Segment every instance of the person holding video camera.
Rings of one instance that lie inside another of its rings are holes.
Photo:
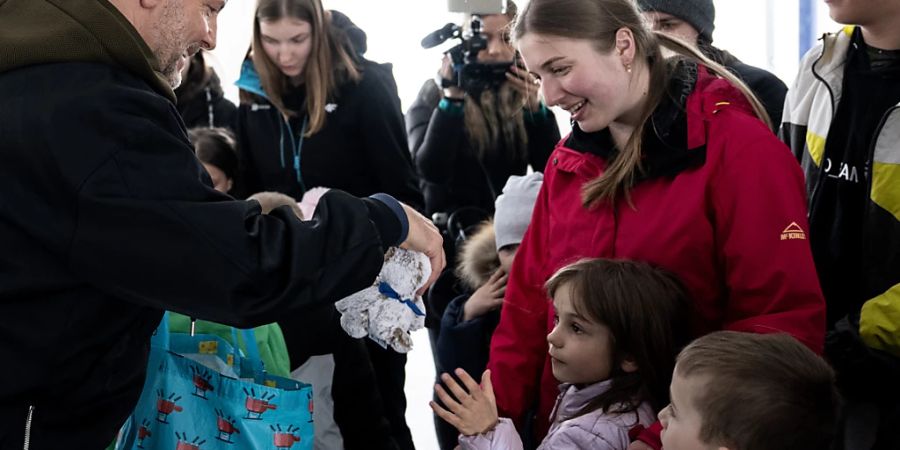
[[[523,69],[508,38],[507,27],[516,13],[516,5],[508,1],[505,13],[476,15],[468,13],[464,27],[450,24],[426,37],[422,45],[427,48],[438,45],[451,37],[460,37],[463,42],[446,53],[437,78],[425,82],[405,118],[410,148],[421,179],[426,211],[444,231],[445,237],[452,233],[454,237],[444,240],[449,267],[455,267],[457,233],[446,231],[475,224],[493,215],[495,200],[510,175],[525,175],[529,167],[542,172],[550,153],[560,138],[555,116],[540,100],[535,79]],[[461,293],[456,291],[457,278],[450,269],[441,276],[438,287],[432,289],[425,300],[428,308],[426,322],[433,343],[437,341],[442,316],[447,304]],[[456,446],[456,431],[437,418],[436,425],[441,449]],[[497,1],[497,10],[502,10],[502,2]],[[448,368],[435,367],[439,373]],[[464,215],[468,219],[454,220]]]

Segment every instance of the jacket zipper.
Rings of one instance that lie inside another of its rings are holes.
[[[817,72],[817,65],[824,57],[827,50],[827,34],[822,36],[823,46],[822,53],[812,65],[811,70],[814,77],[825,85],[830,97],[830,103],[832,112],[831,119],[833,122],[836,111],[835,98],[831,85]],[[823,147],[823,159],[819,169],[819,174],[816,181],[816,184],[809,196],[809,201],[808,216],[812,212],[819,199],[817,195],[823,182],[825,171],[825,152]],[[829,129],[832,126],[829,123]]]
[[[215,128],[214,115],[214,109],[212,101],[211,91],[208,85],[205,89],[205,95],[207,103],[208,122],[209,128]]]
[[[30,447],[31,431],[33,415],[35,409],[33,405],[29,405],[28,412],[26,418],[25,426],[24,443],[23,450],[29,450]]]

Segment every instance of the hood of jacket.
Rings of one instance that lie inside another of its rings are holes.
[[[149,84],[158,93],[175,102],[173,90],[159,70],[159,62],[149,47],[129,21],[108,0],[0,0],[0,60],[0,73],[40,64],[75,62],[92,62],[116,65],[131,72]]]
[[[330,13],[332,26],[342,33],[345,40],[341,43],[353,54],[359,56],[364,55],[367,50],[367,36],[365,32],[354,23],[344,14],[336,10],[331,10]]]
[[[456,270],[457,275],[460,279],[469,289],[474,290],[483,285],[498,268],[500,264],[496,249],[494,228],[492,221],[484,221],[473,235],[468,238],[460,251],[459,260]]]
[[[239,78],[234,84],[240,89],[261,97],[268,100],[268,97],[262,86],[259,75],[250,56],[246,57],[242,64]]]

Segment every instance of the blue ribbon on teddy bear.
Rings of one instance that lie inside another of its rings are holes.
[[[418,316],[426,316],[411,299],[403,299],[387,282],[381,281],[378,286],[379,293],[385,296],[396,300],[404,304],[408,307]]]

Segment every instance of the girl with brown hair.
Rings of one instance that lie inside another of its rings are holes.
[[[654,411],[664,407],[677,351],[686,341],[686,316],[688,301],[682,284],[672,274],[641,262],[605,259],[586,259],[560,269],[545,285],[553,305],[553,327],[547,338],[553,374],[561,383],[549,433],[539,446],[540,450],[585,449],[626,450],[630,442],[629,431],[635,427],[648,426],[654,421]],[[493,395],[492,382],[503,383],[503,379],[484,371],[481,388],[463,369],[456,369],[455,373],[464,383],[466,392],[445,372],[442,377],[454,399],[440,386],[434,387],[447,409],[432,402],[432,407],[439,415],[457,428],[463,436],[460,440],[463,450],[521,449],[522,445],[511,421],[507,418],[499,419]]]
[[[290,195],[299,201],[306,189],[319,186],[343,190],[357,196],[364,196],[383,191],[414,207],[422,206],[422,198],[408,149],[396,86],[389,64],[379,64],[363,58],[366,36],[347,17],[336,11],[325,11],[319,0],[263,0],[258,3],[254,19],[252,45],[237,84],[240,89],[241,102],[238,114],[238,131],[246,178],[244,192],[275,191]]]

